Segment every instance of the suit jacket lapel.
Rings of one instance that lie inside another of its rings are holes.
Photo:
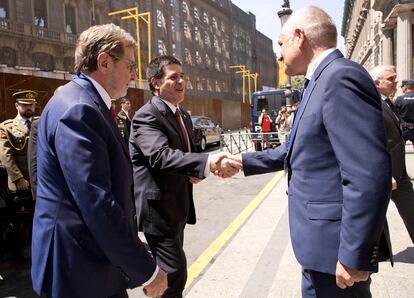
[[[301,101],[299,105],[298,114],[296,115],[297,119],[294,120],[300,122],[303,115],[307,105],[311,98],[313,91],[317,84],[318,79],[325,68],[333,61],[344,56],[342,54],[339,50],[336,50],[331,53],[325,58],[324,58],[315,71],[308,85],[304,96]],[[290,156],[298,129],[293,132],[295,134],[291,136],[291,142],[287,154],[287,158],[289,161]],[[299,129],[299,122],[297,127]]]
[[[90,95],[96,105],[101,112],[111,128],[119,142],[120,142],[124,152],[128,158],[130,158],[129,151],[125,142],[122,138],[118,128],[107,106],[101,97],[96,89],[93,85],[88,79],[77,78],[73,80],[80,85],[85,88]]]
[[[172,126],[176,131],[180,138],[182,145],[183,150],[186,146],[186,143],[182,135],[181,129],[174,115],[169,107],[157,96],[153,96],[151,100],[151,102],[160,112],[170,123]],[[187,129],[187,134],[188,132],[188,127]]]
[[[394,113],[392,109],[388,104],[389,103],[385,102],[384,103],[386,107],[385,108],[384,107],[385,111],[393,121],[396,126],[397,126],[399,130],[400,128],[400,126],[398,116]]]

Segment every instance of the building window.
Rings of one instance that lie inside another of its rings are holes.
[[[193,85],[190,79],[189,75],[187,75],[185,76],[186,88],[188,90],[193,90]]]
[[[217,30],[218,29],[217,22],[215,18],[216,17],[212,17],[212,22],[211,20],[212,24],[212,27]]]
[[[183,1],[182,4],[182,12],[185,14],[189,14],[189,9],[187,4],[186,1]]]
[[[185,58],[185,62],[190,65],[192,65],[192,59],[191,54],[188,48],[185,48],[184,51]]]
[[[214,58],[215,62],[215,68],[217,71],[221,71],[220,68],[219,62],[217,57]]]
[[[0,18],[7,18],[9,17],[8,6],[8,0],[0,0]]]
[[[92,12],[91,12],[90,16],[91,22],[91,26],[98,25],[100,24],[100,15],[95,12],[96,13]]]
[[[207,67],[210,67],[211,65],[211,60],[208,54],[206,54],[205,57],[205,63]]]
[[[199,30],[197,26],[195,26],[194,29],[195,37],[195,41],[199,41],[200,39],[200,34]]]
[[[171,16],[170,20],[171,24],[171,31],[174,32],[176,31],[175,23],[175,19],[174,16]]]
[[[187,39],[191,39],[191,32],[187,22],[185,21],[184,20],[183,26],[184,34]]]
[[[34,25],[40,27],[46,28],[47,26],[47,18],[46,1],[44,0],[37,0],[35,1],[34,2]]]
[[[206,25],[210,24],[209,23],[209,19],[208,16],[206,12],[204,12],[203,15],[203,20]]]
[[[209,79],[206,80],[207,87],[207,91],[212,92],[213,91],[212,88],[211,83]]]
[[[202,62],[202,61],[199,51],[196,51],[195,57],[196,61],[197,64],[201,64]]]
[[[205,32],[204,38],[204,42],[206,46],[210,47],[211,45],[210,36],[206,33]]]
[[[176,44],[174,43],[172,43],[172,54],[175,58],[176,56]]]
[[[165,21],[164,16],[162,12],[162,11],[157,9],[156,11],[157,15],[157,27],[161,28],[165,28]]]
[[[201,79],[199,78],[201,77],[197,77],[196,86],[197,90],[202,91],[203,91],[204,87],[203,89],[203,84]]]
[[[75,8],[71,5],[66,4],[65,7],[65,18],[66,22],[65,31],[67,33],[76,34],[76,23]]]
[[[199,12],[197,8],[195,6],[194,8],[194,18],[200,21]]]
[[[53,56],[50,55],[45,53],[39,52],[32,54],[32,59],[34,67],[39,68],[43,71],[51,71],[55,69],[54,64],[54,60]]]
[[[213,38],[213,42],[214,48],[215,48],[217,52],[221,52],[221,48],[219,46],[218,41],[216,36],[214,34]]]
[[[166,53],[166,49],[164,44],[162,40],[158,40],[158,54],[161,55],[165,55]]]

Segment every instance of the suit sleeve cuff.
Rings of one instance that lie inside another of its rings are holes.
[[[142,286],[146,286],[153,282],[153,281],[156,277],[159,271],[159,266],[157,265],[155,270],[153,274],[150,278],[150,279],[143,283]]]
[[[211,156],[209,153],[208,157],[204,171],[204,176],[205,178],[209,176],[210,174],[210,162]]]

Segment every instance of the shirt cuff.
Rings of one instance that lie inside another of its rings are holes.
[[[211,156],[209,153],[208,157],[204,171],[204,176],[205,178],[209,176],[211,172],[210,171],[210,162]]]
[[[158,264],[153,274],[150,278],[150,279],[146,281],[146,282],[142,284],[142,286],[146,286],[150,284],[156,277],[159,271],[159,267]]]

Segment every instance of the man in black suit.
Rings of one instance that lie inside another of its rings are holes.
[[[394,202],[411,238],[414,244],[414,193],[412,184],[406,170],[405,157],[405,144],[400,127],[400,120],[396,109],[393,103],[390,99],[395,93],[397,84],[397,75],[395,71],[395,67],[390,65],[376,66],[371,72],[371,75],[374,80],[383,100],[382,102],[384,122],[388,151],[390,152],[392,160],[392,191],[391,198]]]
[[[190,135],[192,128],[191,116],[183,109],[179,105],[184,99],[185,80],[180,61],[172,56],[161,56],[152,60],[147,69],[147,76],[151,90],[154,96],[133,116],[130,140],[130,150],[134,172],[135,201],[139,228],[144,233],[151,251],[159,266],[168,273],[168,288],[161,297],[181,297],[187,278],[187,263],[183,248],[184,230],[186,224],[196,224],[196,218],[191,184],[200,182],[211,172],[218,172],[219,176],[227,177],[237,173],[241,167],[239,163],[225,158],[225,153],[213,155],[194,153],[195,149]]]

